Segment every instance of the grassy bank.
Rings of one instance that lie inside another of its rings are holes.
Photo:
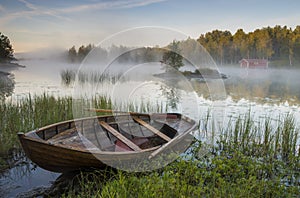
[[[179,160],[161,170],[145,174],[130,173],[118,172],[114,174],[101,171],[96,171],[92,173],[82,173],[75,178],[63,197],[297,197],[299,194],[299,183],[288,183],[281,180],[285,177],[288,172],[288,177],[292,177],[297,174],[288,168],[283,171],[277,171],[274,166],[274,163],[263,162],[257,162],[252,158],[244,155],[241,153],[237,152],[230,157],[222,155],[200,159],[196,161],[191,161]],[[268,176],[268,173],[272,173],[272,177]]]
[[[51,196],[76,197],[229,197],[297,197],[300,193],[300,165],[299,130],[292,115],[284,116],[274,123],[270,118],[264,118],[260,123],[254,122],[250,113],[229,121],[228,125],[224,126],[216,144],[212,146],[203,154],[203,142],[195,141],[185,157],[177,160],[171,164],[159,170],[143,173],[130,173],[113,170],[98,170],[90,172],[83,172],[70,179],[69,184],[61,190],[47,193]],[[57,98],[46,95],[41,96],[29,97],[21,101],[0,103],[0,150],[1,156],[6,156],[12,148],[19,148],[16,132],[21,131],[28,131],[49,124],[64,120],[72,119],[72,97]],[[94,107],[99,108],[111,108],[111,101],[104,97],[93,99]],[[150,104],[143,104],[139,107],[139,111],[146,111],[150,108]],[[4,157],[0,157],[0,164],[7,165]],[[137,109],[133,104],[128,106],[133,111]],[[208,124],[208,120],[204,120],[199,123]]]
[[[146,173],[130,173],[119,171],[106,170],[90,172],[86,173],[82,172],[70,181],[70,185],[65,190],[64,197],[296,197],[300,195],[300,151],[296,141],[299,137],[299,133],[292,116],[288,115],[277,122],[277,126],[271,125],[270,119],[266,118],[259,126],[255,125],[251,115],[247,114],[240,117],[234,121],[231,121],[227,128],[223,130],[218,142],[203,155],[203,147],[202,142],[196,141],[184,158],[180,158],[171,164],[162,169]]]

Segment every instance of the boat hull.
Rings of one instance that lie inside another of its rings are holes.
[[[120,153],[97,153],[73,150],[67,148],[59,147],[49,144],[42,143],[23,136],[19,134],[19,138],[25,153],[29,159],[40,167],[46,170],[60,173],[89,169],[91,168],[102,169],[109,167],[119,168],[128,171],[134,170],[137,171],[141,171],[149,169],[149,166],[156,166],[155,168],[159,168],[158,166],[162,166],[161,161],[165,158],[161,156],[150,160],[149,157],[153,151],[157,150],[155,149],[149,150],[144,152]],[[186,150],[189,146],[189,143],[195,138],[191,135],[187,135],[183,140],[169,148],[169,152],[176,153],[176,155],[180,154],[182,150]],[[164,156],[169,156],[166,152]],[[140,168],[136,167],[140,165]]]
[[[36,141],[21,135],[19,135],[19,138],[24,151],[28,158],[42,168],[54,172],[67,172],[76,170],[81,169],[90,168],[88,167],[102,168],[106,166],[100,161],[91,153],[74,150],[62,147],[58,147],[54,145],[47,144],[42,142]]]

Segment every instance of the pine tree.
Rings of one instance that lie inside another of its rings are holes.
[[[169,71],[168,66],[170,66],[174,68],[175,70],[179,70],[180,67],[184,65],[183,62],[183,58],[180,54],[179,43],[179,41],[177,41],[173,40],[173,41],[168,47],[168,51],[167,51],[163,54],[163,58],[162,62],[167,65],[166,70],[167,71]]]
[[[68,56],[69,60],[73,63],[77,61],[77,52],[75,46],[74,46],[68,50]]]
[[[4,35],[0,32],[0,61],[10,60],[14,59],[13,54],[14,51],[13,50],[12,46],[8,37]]]

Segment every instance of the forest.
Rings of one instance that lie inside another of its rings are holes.
[[[211,55],[217,63],[221,65],[232,64],[236,64],[243,58],[251,58],[266,59],[270,61],[271,65],[276,66],[295,66],[300,64],[300,26],[298,26],[293,30],[286,26],[282,27],[278,25],[273,28],[269,27],[258,29],[252,32],[246,33],[240,28],[234,35],[229,31],[225,31],[215,30],[201,35],[197,40]]]
[[[200,35],[196,41],[200,43],[209,53],[218,65],[238,65],[240,60],[244,58],[248,58],[267,59],[271,67],[300,67],[300,26],[298,26],[293,29],[286,26],[280,26],[278,25],[274,27],[266,27],[247,33],[242,29],[238,29],[233,35],[230,31],[214,30]],[[81,62],[88,53],[93,49],[98,51],[102,59],[106,60],[113,56],[113,54],[117,54],[121,52],[130,51],[130,48],[123,46],[112,46],[108,49],[101,48],[101,46],[96,47],[91,44],[86,46],[82,45],[78,50],[74,46],[68,50],[68,60],[72,62]],[[136,50],[128,54],[118,61],[122,62],[133,61],[133,62],[148,61],[156,61],[163,57],[158,57],[157,54],[161,54],[158,46],[153,48],[147,47],[137,53]],[[187,40],[179,41],[179,51],[185,54],[194,53],[193,43],[194,39],[188,38]],[[171,42],[169,46],[164,46],[161,48],[170,48],[173,42]]]

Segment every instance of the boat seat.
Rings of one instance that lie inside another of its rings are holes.
[[[124,143],[133,150],[136,151],[141,151],[142,149],[140,148],[135,144],[123,135],[108,124],[106,122],[102,121],[99,122],[101,126],[107,130],[108,132],[112,134],[117,138]]]

